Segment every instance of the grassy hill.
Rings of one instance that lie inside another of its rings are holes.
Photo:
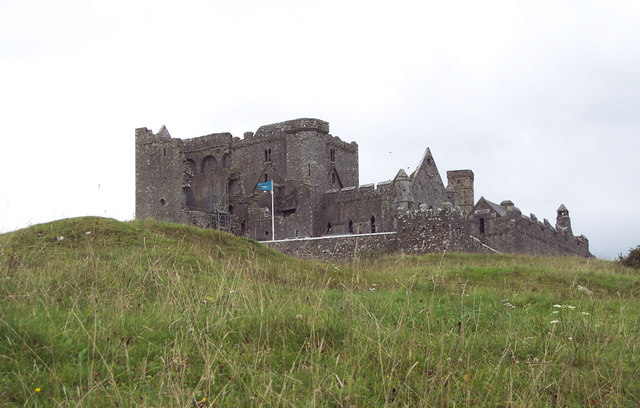
[[[398,257],[372,256],[353,263],[318,263],[292,259],[272,251],[255,242],[216,231],[151,221],[120,222],[101,218],[78,218],[58,221],[0,235],[0,406],[348,406],[465,406],[516,407],[560,406],[635,407],[640,404],[640,275],[613,263],[593,259],[455,254]]]

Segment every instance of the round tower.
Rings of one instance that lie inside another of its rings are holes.
[[[412,192],[412,183],[405,171],[401,168],[393,180],[394,192],[394,207],[398,210],[408,210],[412,209],[414,204],[414,200]]]

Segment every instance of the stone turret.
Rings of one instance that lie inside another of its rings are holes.
[[[568,233],[572,235],[571,220],[570,222],[569,212],[565,206],[561,204],[557,211],[556,225],[556,229],[559,231]]]
[[[409,210],[413,208],[414,204],[414,200],[412,192],[412,183],[405,171],[402,169],[400,169],[395,177],[393,181],[394,189],[394,207],[398,210]]]

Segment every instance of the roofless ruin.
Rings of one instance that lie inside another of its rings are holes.
[[[260,127],[255,133],[246,132],[242,139],[227,133],[216,133],[189,139],[172,138],[164,126],[156,134],[146,128],[136,129],[136,218],[151,218],[223,230],[269,243],[274,248],[293,255],[311,257],[353,256],[364,251],[379,250],[402,253],[423,253],[448,251],[469,252],[488,252],[591,256],[587,237],[573,235],[568,211],[563,204],[558,208],[555,228],[545,219],[541,222],[533,214],[526,216],[509,200],[496,204],[482,197],[474,203],[474,173],[467,169],[447,171],[447,187],[443,182],[431,152],[427,147],[419,166],[409,175],[400,169],[393,180],[359,186],[358,145],[354,142],[348,143],[329,134],[329,123],[316,119],[297,119]],[[273,181],[274,210],[272,215],[271,196],[261,191],[257,184]]]

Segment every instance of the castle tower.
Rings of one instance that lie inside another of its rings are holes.
[[[556,228],[558,231],[567,232],[572,235],[571,223],[569,215],[569,212],[565,206],[561,204],[557,211]]]
[[[135,130],[136,140],[136,219],[152,218],[165,221],[174,221],[181,220],[185,196],[183,189],[188,183],[185,179],[185,165],[184,156],[182,152],[180,139],[172,139],[164,125],[157,134],[146,128],[139,128]]]
[[[403,169],[400,169],[395,177],[393,181],[394,189],[394,207],[398,210],[408,210],[412,208],[414,204],[414,199],[412,193],[412,185],[411,181],[406,173]]]
[[[463,210],[467,212],[470,212],[474,205],[474,173],[470,170],[453,170],[451,171],[447,171],[448,186],[447,187],[448,190],[453,190],[457,205]]]

